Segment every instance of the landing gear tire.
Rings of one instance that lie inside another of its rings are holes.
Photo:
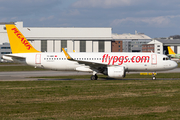
[[[91,78],[91,80],[97,80],[98,76],[96,75],[92,75]]]
[[[153,75],[152,80],[156,80],[156,77],[154,76]]]

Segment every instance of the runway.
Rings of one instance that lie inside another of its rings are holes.
[[[78,75],[92,75],[92,73],[83,72],[71,71],[21,71],[19,72],[0,72],[0,81],[25,81],[38,80],[38,78],[29,78],[31,77],[46,76],[63,76]],[[172,70],[166,71],[162,71],[156,73],[180,73],[180,68],[177,68]],[[140,73],[138,72],[129,72],[131,73],[127,73],[127,74]]]

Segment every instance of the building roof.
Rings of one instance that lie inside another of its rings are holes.
[[[10,24],[14,24],[14,22],[0,22],[0,25]]]
[[[112,40],[111,33],[111,28],[73,28],[75,27],[64,28],[58,27],[60,28],[46,27],[23,27],[23,33],[27,38],[28,39],[62,39],[60,40],[67,39],[75,39],[79,40],[83,39],[88,40]]]
[[[167,44],[167,43],[170,44],[177,44],[175,43],[180,44],[180,39],[154,39],[162,43]]]
[[[153,39],[148,36],[144,34],[140,33],[134,34],[129,34],[131,33],[127,34],[112,34],[112,38],[115,39]]]

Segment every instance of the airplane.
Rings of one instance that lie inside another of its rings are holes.
[[[180,54],[176,54],[171,48],[172,47],[168,46],[168,52],[170,53],[167,55],[173,58],[178,58],[179,59],[180,58]]]
[[[98,78],[97,73],[101,73],[108,76],[108,77],[115,78],[122,78],[126,76],[126,72],[130,72],[134,71],[139,72],[152,72],[153,74],[152,79],[156,80],[155,73],[158,71],[169,70],[173,69],[177,67],[177,63],[173,61],[172,61],[165,55],[153,53],[142,53],[116,52],[112,52],[108,53],[104,52],[94,53],[85,53],[87,52],[79,53],[75,52],[69,53],[66,52],[64,48],[62,48],[63,52],[41,52],[35,49],[17,28],[14,24],[6,24],[6,28],[11,48],[12,52],[12,54],[7,54],[2,56],[3,59],[15,62],[23,63],[32,66],[47,69],[58,70],[62,71],[66,70],[75,71],[92,72],[91,80],[97,80]]]

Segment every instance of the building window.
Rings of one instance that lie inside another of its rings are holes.
[[[86,52],[86,41],[80,41],[80,52]]]
[[[104,45],[104,41],[99,41],[99,52],[104,52],[104,47],[105,49]]]
[[[63,48],[67,48],[67,40],[61,40],[61,50]]]
[[[41,40],[41,52],[47,52],[47,40]]]
[[[11,54],[11,52],[1,52],[1,54]]]
[[[1,49],[10,49],[10,47],[1,47]]]
[[[177,53],[177,46],[174,46],[174,52]]]

